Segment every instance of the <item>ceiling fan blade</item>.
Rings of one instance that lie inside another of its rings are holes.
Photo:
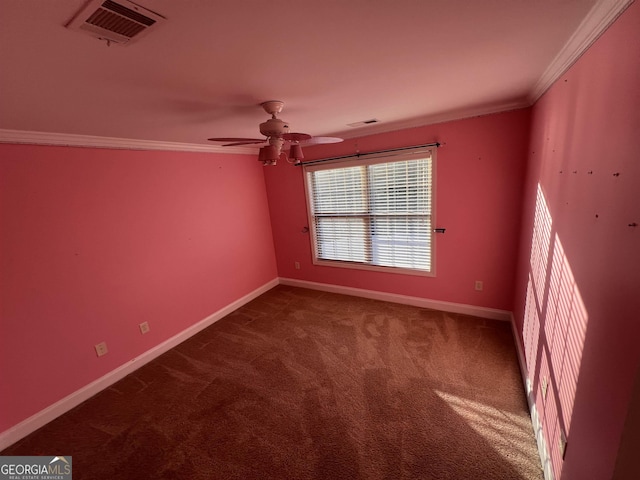
[[[224,146],[231,146],[250,145],[257,144],[266,143],[266,140],[262,140],[256,141],[258,140],[254,141],[249,141],[237,142],[225,144],[221,145]]]
[[[289,141],[296,142],[305,141],[311,139],[312,137],[311,135],[303,133],[286,133],[282,135],[282,139]]]
[[[301,142],[302,145],[329,144],[332,143],[338,143],[344,141],[344,139],[337,137],[323,137],[319,136],[317,137],[312,137],[308,139]]]
[[[225,142],[246,142],[261,143],[265,141],[265,139],[246,138],[226,137],[213,137],[215,138],[211,138],[207,139],[210,141]]]

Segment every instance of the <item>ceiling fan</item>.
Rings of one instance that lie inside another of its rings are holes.
[[[208,141],[225,142],[223,146],[235,146],[257,144],[267,144],[260,148],[258,159],[265,165],[275,165],[279,158],[284,158],[293,163],[299,163],[304,157],[302,150],[302,145],[308,145],[343,142],[343,138],[333,137],[314,137],[305,133],[289,133],[289,123],[276,117],[284,108],[284,102],[276,100],[262,102],[260,106],[272,117],[259,125],[259,132],[266,137],[261,139],[249,138],[219,137],[209,138]],[[284,145],[290,145],[289,154],[283,152]]]

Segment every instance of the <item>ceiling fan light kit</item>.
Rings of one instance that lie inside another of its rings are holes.
[[[280,154],[277,147],[273,145],[268,145],[270,146],[265,146],[260,148],[258,160],[262,162],[264,166],[271,165],[276,165]]]
[[[289,158],[293,160],[297,164],[301,162],[301,161],[304,157],[302,150],[302,148],[299,143],[295,143],[291,145],[289,154]]]
[[[261,147],[259,151],[258,160],[265,165],[276,165],[278,159],[282,158],[294,164],[300,164],[304,156],[302,150],[302,145],[310,145],[342,142],[343,138],[333,137],[314,137],[305,133],[289,133],[290,125],[276,116],[284,109],[284,102],[277,100],[261,102],[260,106],[272,117],[259,125],[259,132],[267,138],[259,139],[227,137],[217,137],[209,138],[208,141],[224,142],[224,146],[234,146],[256,144],[268,144]],[[289,155],[282,150],[286,143],[290,144]]]

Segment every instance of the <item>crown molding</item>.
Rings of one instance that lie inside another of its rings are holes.
[[[535,103],[561,75],[567,71],[597,39],[635,0],[599,0],[590,11],[564,46],[545,71],[533,88],[529,96],[530,105]]]
[[[97,148],[106,148],[136,150],[153,150],[234,154],[257,154],[257,149],[249,147],[223,147],[219,145],[205,145],[174,142],[155,141],[96,136],[15,130],[0,129],[0,143],[66,146]]]
[[[330,134],[344,138],[355,138],[413,128],[456,120],[486,115],[523,108],[533,105],[580,57],[597,39],[635,0],[598,0],[525,98],[513,100],[498,104],[475,106],[464,109],[448,111],[401,121],[377,124],[373,126],[338,131]],[[0,129],[0,143],[8,143],[125,149],[136,150],[154,150],[238,154],[256,154],[258,149],[251,147],[223,147],[219,145],[207,145],[83,135]]]
[[[370,126],[341,131],[330,134],[346,139],[356,138],[420,127],[442,123],[510,111],[531,106],[526,97],[522,99],[511,100],[504,102],[453,110],[425,116],[417,117],[408,120],[385,123],[383,122]]]
[[[635,0],[599,0],[593,7],[542,75],[526,98],[513,100],[497,104],[477,106],[420,117],[404,121],[386,123],[382,122],[374,125],[350,130],[343,130],[330,134],[347,139],[355,138],[452,121],[509,111],[528,107],[534,104],[559,77],[567,71],[577,60],[597,39]]]

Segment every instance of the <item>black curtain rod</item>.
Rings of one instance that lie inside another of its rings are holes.
[[[301,166],[310,165],[327,162],[354,158],[358,158],[367,156],[404,151],[427,147],[439,147],[442,145],[438,142],[433,143],[425,144],[420,145],[390,149],[365,153],[359,153],[351,155],[314,160],[306,162],[300,162],[295,164],[295,166]]]

